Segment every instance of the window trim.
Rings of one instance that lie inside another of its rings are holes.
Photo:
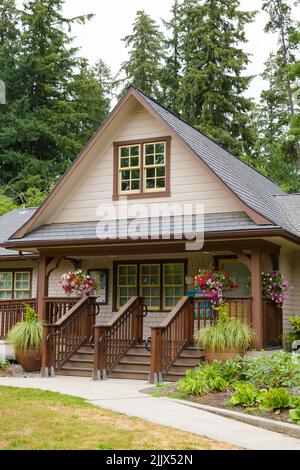
[[[118,200],[122,197],[126,197],[129,199],[164,197],[170,197],[170,158],[171,136],[159,137],[115,142],[113,143],[114,151],[113,185],[113,191],[112,200]],[[144,160],[144,144],[165,142],[166,146],[166,160],[165,164],[166,172],[166,186],[164,190],[145,191],[144,186],[144,175],[145,171]],[[119,163],[119,147],[136,145],[140,145],[140,190],[134,193],[130,192],[120,192]]]
[[[129,260],[117,260],[113,262],[113,311],[118,311],[117,302],[118,288],[117,284],[117,280],[118,266],[123,264],[124,265],[130,265],[132,264],[137,265],[137,296],[141,295],[140,294],[140,264],[160,264],[160,306],[158,310],[148,310],[151,312],[170,312],[173,308],[163,309],[163,264],[176,264],[180,263],[184,265],[184,293],[187,287],[186,281],[186,277],[188,268],[188,258],[183,258],[181,259],[153,259]]]
[[[18,299],[15,295],[15,273],[20,272],[28,272],[30,276],[29,279],[29,295],[28,299],[32,299],[32,278],[33,268],[0,268],[0,273],[4,272],[12,272],[12,295],[11,299],[6,299],[7,300],[26,300],[26,298],[24,299]],[[5,299],[4,299],[0,299],[0,301],[5,301]]]

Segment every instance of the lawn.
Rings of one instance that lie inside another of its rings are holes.
[[[121,450],[141,449],[174,450],[221,450],[235,448],[232,446],[217,442],[195,435],[168,428],[150,423],[140,419],[105,410],[87,403],[83,399],[57,393],[32,389],[26,389],[10,387],[0,387],[0,450],[85,450],[102,450],[106,449]]]

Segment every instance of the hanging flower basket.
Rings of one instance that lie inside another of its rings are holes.
[[[67,274],[62,274],[60,283],[66,295],[69,296],[73,294],[80,295],[92,295],[95,291],[97,287],[95,280],[85,273],[84,274],[81,270],[76,272],[71,272]]]
[[[282,307],[284,301],[288,299],[289,295],[290,287],[288,282],[281,273],[277,272],[262,272],[263,291],[263,295],[268,299],[273,301],[278,307]]]
[[[225,294],[232,292],[236,289],[239,288],[239,284],[237,284],[230,278],[229,273],[221,270],[217,270],[213,268],[208,269],[210,270],[199,270],[197,274],[195,274],[192,281],[196,291],[200,294],[204,296],[209,297],[212,308],[217,307],[223,303]]]

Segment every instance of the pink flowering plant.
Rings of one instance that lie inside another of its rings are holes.
[[[224,299],[226,293],[229,293],[240,287],[239,284],[237,284],[230,278],[229,273],[221,270],[217,270],[213,268],[208,269],[210,270],[200,270],[193,278],[193,284],[196,289],[201,294],[207,297],[209,297],[212,307],[217,307],[223,303]]]
[[[89,274],[84,273],[80,270],[76,272],[70,272],[67,274],[62,274],[60,282],[65,293],[65,294],[69,296],[73,294],[86,295],[93,294],[97,287],[95,280],[88,275]]]
[[[288,299],[290,287],[288,282],[281,273],[277,272],[262,272],[263,291],[263,295],[267,298],[274,301],[278,307],[282,307],[283,301]]]

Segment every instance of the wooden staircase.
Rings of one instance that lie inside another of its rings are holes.
[[[71,357],[71,358],[64,363],[59,369],[57,369],[55,373],[58,375],[71,376],[90,377],[91,379],[94,365],[94,353],[90,346],[84,345],[77,350]]]
[[[139,380],[148,380],[149,376],[151,357],[151,353],[145,348],[144,344],[137,344],[130,348],[124,356],[120,360],[113,369],[109,371],[107,375],[109,378]],[[56,375],[92,377],[94,362],[94,351],[88,346],[82,346],[68,361],[63,364],[61,368],[56,371]],[[183,378],[187,369],[192,369],[198,366],[203,359],[204,355],[202,351],[192,346],[188,346],[182,351],[164,377],[164,381],[170,382],[174,382]]]

